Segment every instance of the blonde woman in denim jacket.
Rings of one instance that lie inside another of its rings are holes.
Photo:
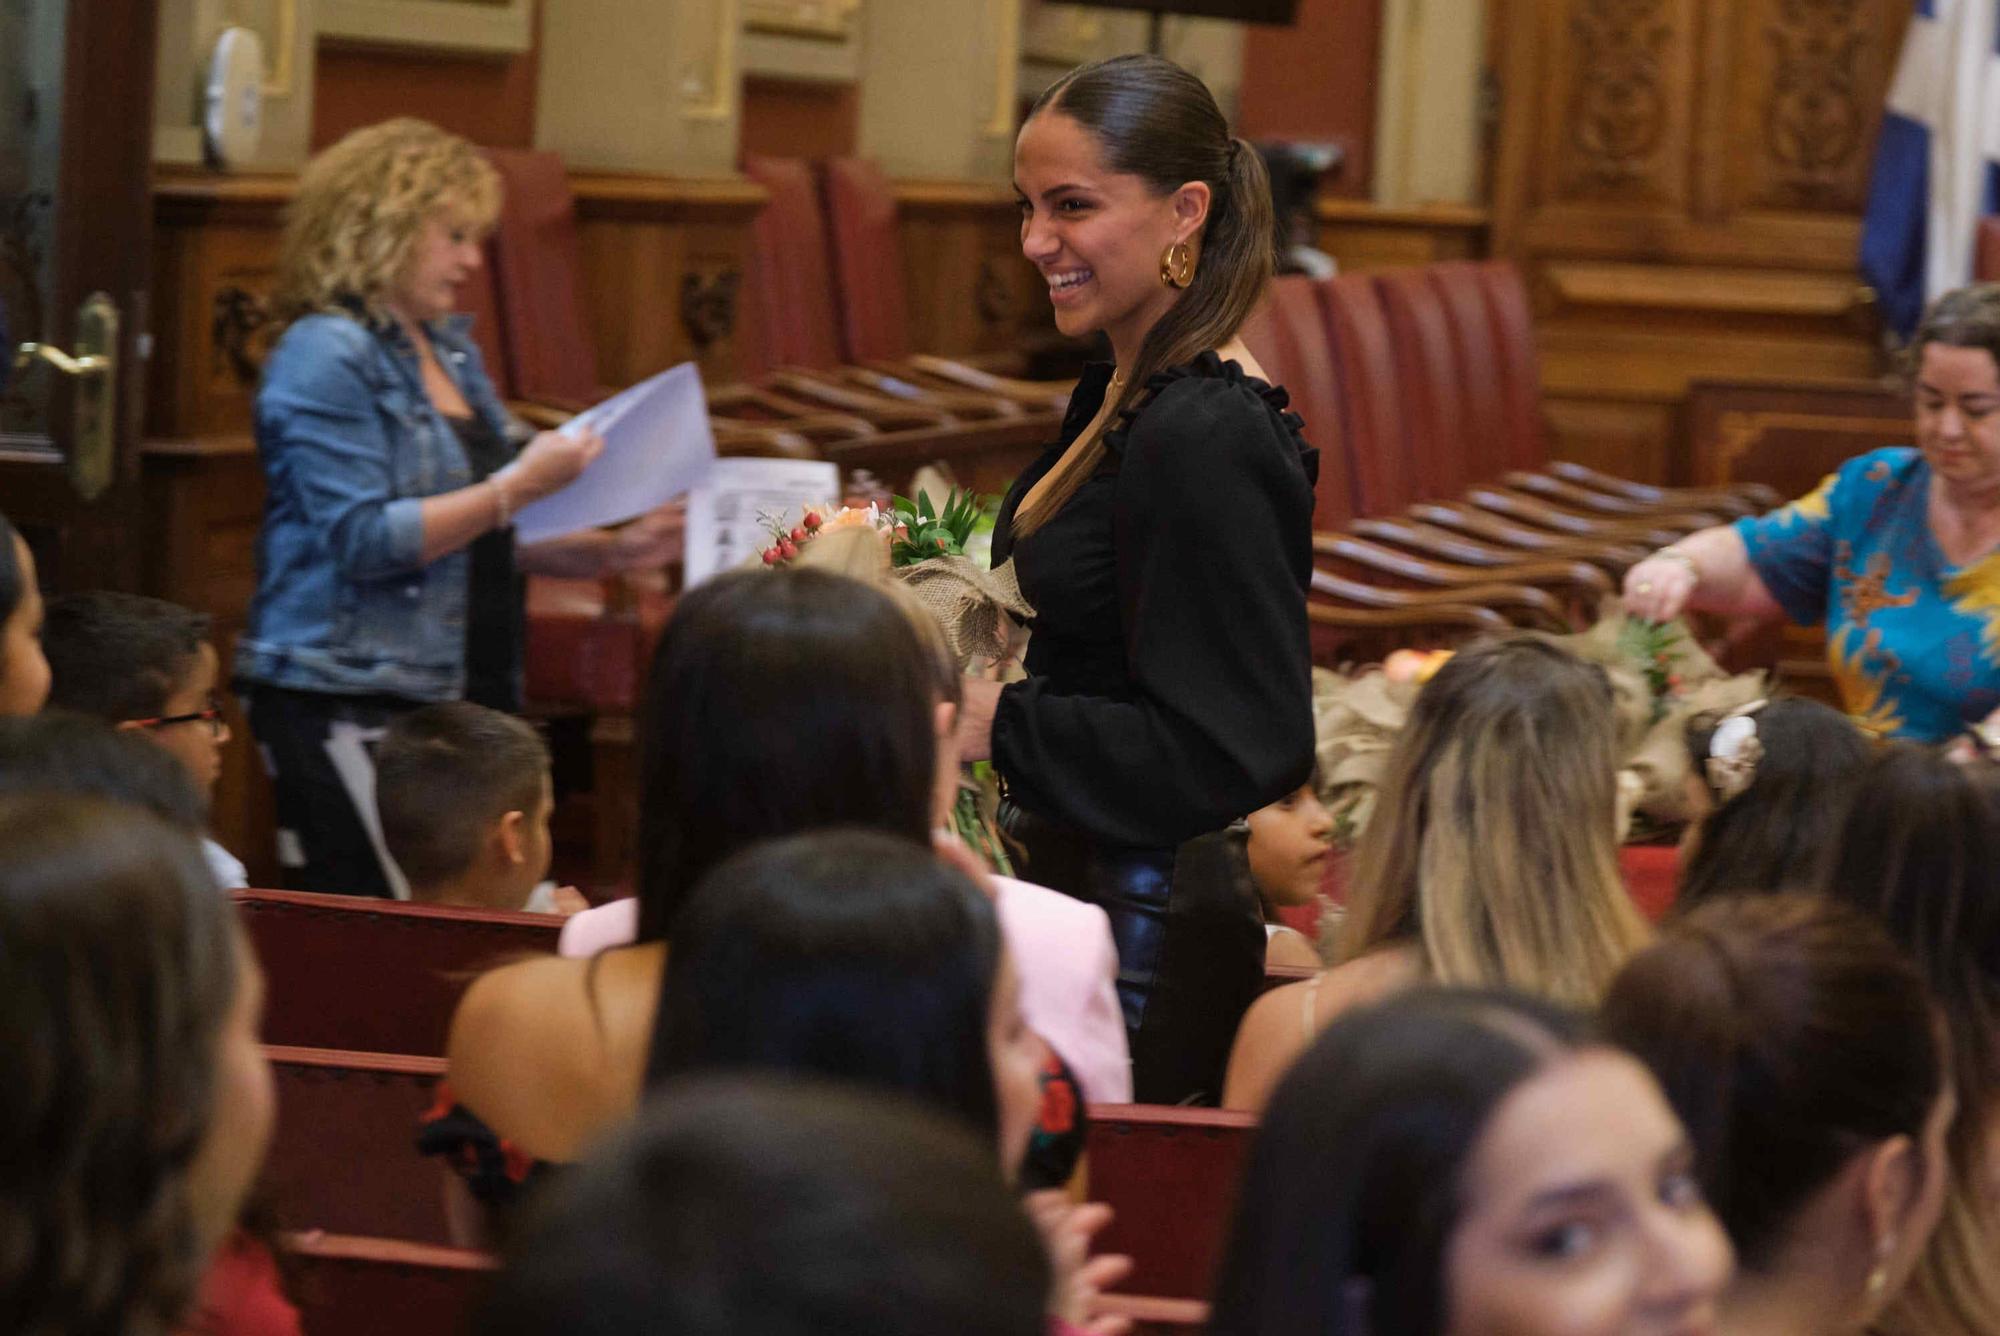
[[[256,436],[268,492],[257,548],[258,585],[233,669],[275,786],[281,864],[295,889],[392,895],[400,881],[382,845],[373,804],[372,742],[395,714],[428,702],[464,698],[518,710],[523,623],[521,571],[590,576],[664,563],[680,540],[676,516],[663,510],[616,531],[594,531],[517,550],[510,527],[515,511],[571,482],[602,448],[591,433],[528,435],[501,405],[462,317],[453,315],[460,285],[481,265],[481,240],[498,213],[499,180],[474,146],[418,120],[398,119],[355,132],[317,157],[303,172],[290,218],[275,307],[286,328],[268,360],[256,405]]]

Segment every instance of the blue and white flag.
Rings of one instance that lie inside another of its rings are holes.
[[[1860,269],[1877,294],[1885,325],[1907,340],[1928,300],[1971,280],[1978,219],[2000,208],[2000,53],[2000,0],[1919,0],[1888,97],[1862,234]]]

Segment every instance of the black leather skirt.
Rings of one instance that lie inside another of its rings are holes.
[[[1120,961],[1118,988],[1132,1051],[1135,1099],[1141,1103],[1212,1104],[1218,1102],[1231,1046],[1241,1017],[1262,989],[1266,934],[1246,863],[1247,828],[1241,823],[1168,849],[1113,848],[1095,843],[1079,833],[1015,809],[1002,822],[1024,851],[1023,876],[1103,908],[1108,917]]]

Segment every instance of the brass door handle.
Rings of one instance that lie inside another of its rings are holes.
[[[66,375],[81,377],[106,374],[111,370],[113,363],[110,357],[99,354],[91,354],[75,357],[51,345],[30,342],[19,345],[14,358],[15,369],[24,369],[37,360],[44,362]]]
[[[120,322],[118,309],[108,294],[97,291],[85,299],[78,309],[74,355],[50,344],[30,342],[18,345],[11,360],[18,369],[40,362],[78,381],[73,395],[71,427],[67,448],[69,475],[79,494],[88,502],[104,492],[115,478],[117,445],[117,381]]]

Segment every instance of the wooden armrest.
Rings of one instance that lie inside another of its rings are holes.
[[[1534,556],[1590,562],[1614,580],[1645,554],[1642,548],[1622,549],[1579,541],[1566,543],[1559,536],[1555,542],[1532,550],[1484,541],[1445,528],[1396,518],[1353,521],[1346,532],[1385,545],[1408,548],[1426,557],[1472,566],[1502,569]]]
[[[1552,555],[1559,553],[1579,555],[1586,546],[1623,560],[1626,565],[1635,564],[1651,551],[1654,546],[1635,539],[1599,538],[1562,534],[1532,525],[1518,524],[1484,510],[1462,503],[1423,502],[1410,507],[1405,517],[1526,551]]]
[[[740,383],[710,388],[706,394],[712,418],[727,418],[751,426],[776,425],[822,443],[865,438],[880,434],[880,429],[862,418],[829,411],[776,394],[763,387]]]
[[[1017,418],[1024,415],[1023,405],[1015,399],[955,389],[940,389],[871,368],[846,366],[832,373],[885,398],[937,407],[961,420],[989,420],[997,418]]]
[[[1572,535],[1620,541],[1638,541],[1654,548],[1670,544],[1685,534],[1681,530],[1639,522],[1580,515],[1501,488],[1477,485],[1467,491],[1463,500],[1475,506],[1515,520]]]
[[[1433,609],[1469,605],[1495,610],[1512,609],[1510,622],[1559,631],[1570,629],[1559,605],[1547,592],[1525,586],[1500,583],[1462,586],[1448,590],[1415,590],[1387,588],[1358,582],[1316,568],[1311,575],[1312,594],[1368,609]]]
[[[1551,461],[1547,470],[1549,474],[1575,484],[1629,497],[1661,506],[1680,506],[1693,509],[1735,509],[1740,514],[1756,513],[1781,504],[1782,499],[1776,491],[1761,483],[1744,483],[1710,487],[1660,487],[1610,475],[1570,461]]]
[[[1692,507],[1648,504],[1623,496],[1604,492],[1539,473],[1515,471],[1506,474],[1501,480],[1507,487],[1573,510],[1610,516],[1678,524],[1684,520],[1703,520],[1707,528],[1723,522],[1725,515]]]
[[[952,425],[957,420],[948,412],[935,406],[915,404],[886,398],[824,381],[805,373],[793,371],[776,371],[767,376],[767,384],[799,399],[863,418],[883,431],[934,428]]]
[[[1494,570],[1432,562],[1343,533],[1316,533],[1311,537],[1315,556],[1344,560],[1421,584],[1449,588],[1490,583],[1497,577]],[[1586,562],[1558,560],[1519,560],[1498,571],[1498,577],[1508,583],[1570,590],[1590,608],[1613,591],[1608,574]]]
[[[820,458],[819,452],[805,435],[785,428],[755,425],[728,419],[711,419],[711,428],[718,456],[756,456],[816,460]]]
[[[905,368],[987,393],[1003,395],[1032,403],[1046,403],[1065,408],[1076,383],[1030,381],[1004,376],[955,360],[924,354],[915,354],[905,360]]]

